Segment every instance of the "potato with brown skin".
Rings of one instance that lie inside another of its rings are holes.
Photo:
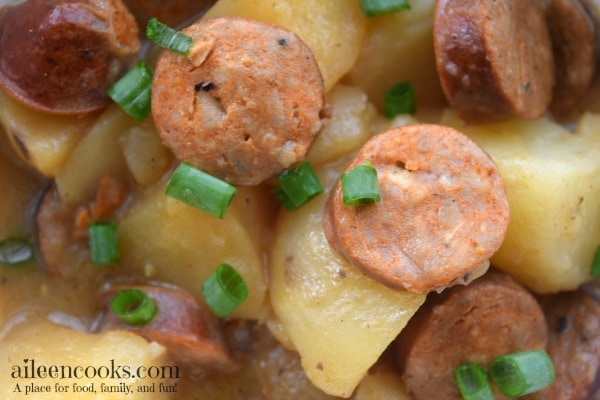
[[[235,185],[257,185],[303,159],[322,127],[321,115],[324,105],[324,88],[321,73],[310,50],[296,34],[279,26],[239,17],[219,17],[194,24],[181,32],[193,38],[194,43],[187,57],[166,51],[161,56],[156,67],[152,88],[152,112],[158,133],[177,158]]]
[[[549,339],[544,314],[536,299],[507,275],[491,270],[487,274],[466,286],[456,286],[440,294],[431,294],[396,340],[394,350],[395,358],[407,390],[415,400],[457,400],[463,398],[453,377],[455,369],[462,363],[475,362],[486,366],[497,356],[522,350],[544,349]]]
[[[499,247],[505,235],[509,218],[509,209],[503,183],[495,163],[478,145],[453,128],[428,124],[415,124],[388,130],[373,137],[365,143],[345,172],[367,161],[377,170],[381,201],[368,205],[348,206],[343,203],[341,183],[339,179],[330,195],[323,219],[323,228],[329,244],[348,260],[367,274],[393,288],[420,293],[441,289],[454,284],[467,282],[487,267],[489,259]]]
[[[99,2],[88,0],[29,0],[2,13],[0,22],[0,87],[17,100],[38,111],[59,114],[83,114],[106,106],[110,100],[106,92],[108,87],[117,80],[128,70],[135,58],[140,45],[137,35],[138,27],[133,17],[119,0],[103,0]]]
[[[167,1],[163,0],[123,0],[127,7],[135,17],[140,27],[146,27],[149,19],[153,17],[166,24],[175,27],[185,22],[190,20],[192,16],[196,16],[206,10],[216,2],[216,0],[171,0]]]
[[[544,114],[550,102],[554,80],[552,48],[541,0],[524,1],[520,0],[437,0],[434,18],[434,45],[438,72],[443,88],[452,108],[466,121],[496,120],[514,117],[519,118],[535,118]]]

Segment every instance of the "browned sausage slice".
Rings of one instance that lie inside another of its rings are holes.
[[[107,105],[109,101],[106,91],[130,66],[134,60],[140,45],[137,35],[138,27],[133,17],[119,0],[29,0],[7,11],[0,17],[0,87],[13,97],[35,110],[60,114],[79,114],[96,110]]]
[[[137,286],[115,286],[102,291],[100,295],[100,304],[104,312],[98,327],[99,331],[114,330],[130,330],[150,341],[154,341],[166,347],[169,354],[172,359],[188,369],[195,377],[209,370],[213,371],[230,372],[236,368],[236,364],[231,357],[225,343],[219,322],[206,307],[201,306],[192,295],[181,289],[171,286],[145,285]],[[110,302],[112,298],[119,290],[129,288],[138,289],[145,292],[155,303],[158,307],[158,312],[152,321],[145,325],[133,326],[125,324],[117,315],[110,311]]]
[[[553,50],[556,74],[556,84],[554,88],[552,101],[550,105],[550,110],[557,119],[565,119],[573,114],[581,103],[590,85],[595,72],[596,56],[596,34],[593,20],[579,0],[551,0],[546,9],[547,19],[553,45]]]
[[[381,202],[357,207],[344,205],[339,179],[330,195],[323,218],[324,232],[330,244],[349,261],[371,276],[392,287],[415,292],[425,292],[444,288],[483,265],[499,247],[505,235],[509,218],[509,209],[503,183],[495,164],[481,148],[463,134],[449,127],[424,124],[417,124],[397,128],[378,134],[366,142],[346,171],[368,159],[377,171],[381,197]]]
[[[541,0],[437,0],[434,18],[434,44],[437,67],[443,89],[451,105],[463,119],[470,121],[492,120],[513,117],[534,118],[544,114],[550,102],[554,78],[551,44]]]
[[[256,185],[303,159],[321,128],[320,113],[324,104],[324,86],[320,71],[310,50],[297,35],[281,27],[248,19],[233,17],[220,17],[198,23],[183,30],[195,43],[188,58],[169,52],[163,52],[156,67],[152,89],[152,113],[160,136],[179,160],[187,162],[213,175],[237,185]]]
[[[544,349],[548,339],[547,327],[542,310],[536,299],[507,275],[490,270],[487,274],[466,286],[455,286],[440,294],[431,294],[424,305],[420,308],[396,340],[394,346],[396,360],[408,392],[417,400],[453,400],[462,398],[453,377],[455,369],[461,364],[467,362],[476,362],[486,366],[497,356],[522,350]]]
[[[547,320],[549,335],[547,350],[553,362],[556,373],[556,378],[553,384],[543,391],[536,393],[536,399],[545,400],[560,400],[564,399],[581,400],[596,398],[592,396],[598,388],[598,375],[600,371],[600,302],[581,291],[576,291],[547,296],[540,301]]]

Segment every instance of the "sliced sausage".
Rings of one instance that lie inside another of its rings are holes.
[[[546,14],[552,42],[556,76],[556,84],[554,88],[552,101],[550,105],[550,111],[556,118],[561,120],[569,117],[577,110],[589,88],[595,71],[596,59],[596,34],[593,20],[579,0],[550,0],[546,10]]]
[[[81,276],[81,265],[84,265],[89,257],[87,250],[87,226],[92,222],[105,219],[109,219],[125,199],[125,187],[123,183],[112,177],[106,176],[100,180],[96,193],[96,197],[88,204],[77,207],[68,205],[63,202],[55,185],[50,185],[42,197],[38,206],[36,218],[36,237],[41,260],[45,269],[53,276],[67,278]]]
[[[544,349],[549,338],[543,312],[537,301],[531,294],[505,274],[491,270],[482,277],[465,286],[456,286],[438,294],[432,293],[394,342],[394,353],[396,362],[407,390],[415,400],[456,400],[462,398],[454,378],[454,371],[461,363],[474,362],[487,366],[495,357],[516,351]]]
[[[581,291],[574,291],[544,297],[540,301],[547,320],[549,335],[547,350],[553,362],[556,373],[556,378],[553,384],[545,390],[535,393],[535,398],[541,400],[560,400],[564,399],[577,400],[590,399],[597,390],[600,368],[600,303],[595,299]]]
[[[192,19],[198,19],[200,15],[216,2],[216,0],[171,0],[167,1],[161,0],[123,0],[127,7],[135,17],[140,27],[146,27],[149,19],[153,17],[170,26],[175,27],[183,23]]]
[[[434,17],[434,45],[437,67],[443,89],[452,108],[466,121],[495,120],[514,117],[535,118],[544,114],[551,100],[554,77],[552,49],[541,0],[502,0],[437,0]]]
[[[101,331],[114,330],[125,330],[132,331],[150,341],[154,341],[166,347],[168,354],[172,359],[188,369],[191,374],[196,377],[208,371],[231,372],[236,368],[236,364],[230,355],[225,343],[219,322],[206,307],[200,305],[193,296],[184,290],[170,286],[146,285],[116,286],[106,288],[101,292],[99,299],[101,308],[103,312],[97,330]],[[152,321],[144,325],[133,326],[125,323],[114,313],[110,309],[110,302],[113,296],[120,290],[129,288],[142,290],[154,301],[158,308],[158,312]]]
[[[347,206],[343,203],[341,182],[337,182],[328,199],[323,219],[324,232],[330,245],[352,263],[369,275],[394,288],[416,292],[439,290],[460,280],[484,264],[499,247],[505,235],[509,218],[509,209],[503,183],[495,163],[478,145],[453,128],[426,124],[417,124],[397,128],[378,134],[365,143],[346,171],[368,160],[377,171],[381,202],[362,206]]]
[[[31,108],[39,111],[60,114],[81,114],[102,108],[108,104],[107,88],[126,72],[134,60],[140,45],[137,35],[138,29],[134,18],[119,0],[30,0],[6,11],[0,19],[0,87],[13,97]]]
[[[321,73],[310,50],[297,35],[279,26],[237,17],[221,17],[200,22],[184,29],[183,33],[192,37],[194,44],[188,58],[165,50],[159,59],[154,76],[152,91],[152,112],[159,135],[179,160],[187,162],[213,175],[237,185],[254,185],[262,182],[303,159],[322,126],[320,114],[324,104],[324,88]]]

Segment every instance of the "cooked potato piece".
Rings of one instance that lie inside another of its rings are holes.
[[[92,197],[101,178],[108,175],[123,177],[127,175],[127,168],[119,140],[120,136],[134,125],[135,121],[120,108],[113,104],[104,112],[72,151],[68,159],[56,172],[55,180],[62,200],[67,204],[80,204]]]
[[[510,121],[500,123],[464,126],[457,118],[448,113],[443,122],[461,129],[487,151],[498,165],[505,184],[511,212],[511,217],[505,241],[499,250],[492,258],[492,264],[508,273],[527,287],[539,293],[547,293],[574,289],[589,278],[589,271],[600,235],[600,145],[597,137],[600,115],[587,115],[583,117],[575,133],[570,133],[561,126],[543,118],[531,121]]]
[[[388,365],[382,368],[378,368],[368,374],[361,382],[357,388],[353,400],[411,400],[411,398],[407,393],[402,380],[397,372]]]
[[[314,165],[333,161],[344,154],[358,149],[367,139],[371,133],[371,126],[376,116],[376,112],[373,106],[368,100],[366,95],[362,90],[338,83],[326,96],[326,100],[331,110],[331,117],[325,120],[323,129],[317,137],[306,159]]]
[[[363,377],[389,344],[397,335],[424,300],[424,295],[393,290],[368,277],[356,269],[330,248],[323,233],[321,221],[326,195],[322,193],[298,210],[291,212],[282,212],[277,223],[270,267],[270,284],[271,302],[275,313],[295,348],[299,352],[305,372],[314,385],[332,396],[349,397]],[[347,162],[341,161],[333,168],[319,170],[319,177],[324,186],[330,187],[341,172]]]
[[[152,124],[142,124],[134,127],[125,133],[120,137],[120,141],[123,151],[126,163],[133,177],[137,183],[143,186],[147,186],[157,181],[168,169],[173,158],[172,153],[163,145]]]
[[[326,91],[332,88],[337,81],[351,68],[358,56],[365,30],[366,20],[363,16],[359,2],[306,0],[302,1],[292,0],[284,0],[276,2],[268,0],[242,1],[232,0],[220,0],[204,15],[203,19],[221,16],[233,15],[251,18],[280,25],[294,32],[300,36],[312,51],[323,75]]]
[[[415,85],[417,108],[417,116],[424,122],[430,121],[435,122],[439,116],[438,112],[431,113],[446,102],[437,74],[433,44],[433,20],[434,0],[424,0],[410,3],[412,8],[369,19],[363,47],[357,61],[344,81],[360,88],[366,92],[379,110],[383,110],[383,94],[386,89],[399,82],[410,82]]]
[[[154,185],[143,195],[137,198],[120,223],[119,230],[122,269],[140,274],[145,274],[148,278],[171,282],[182,287],[199,298],[201,285],[206,279],[221,263],[227,262],[236,269],[244,279],[249,288],[249,297],[234,313],[233,317],[257,319],[264,319],[268,310],[263,258],[264,245],[269,236],[265,229],[270,225],[269,215],[273,208],[271,194],[258,187],[239,188],[223,220],[165,195],[165,180]]]
[[[53,176],[58,168],[65,162],[70,153],[93,123],[97,117],[97,113],[74,117],[70,116],[46,115],[40,116],[40,113],[35,112],[8,96],[4,91],[0,90],[0,122],[17,154],[24,160],[46,176]]]
[[[133,333],[124,331],[111,331],[100,334],[88,334],[46,321],[23,322],[11,330],[0,342],[0,353],[4,355],[0,360],[0,397],[7,399],[35,398],[35,400],[96,398],[106,400],[127,398],[148,400],[155,399],[167,400],[173,397],[170,393],[159,392],[159,385],[176,385],[178,380],[177,367],[167,359],[165,348],[156,343],[150,343]],[[102,392],[103,385],[121,387],[128,386],[129,392]],[[155,393],[137,392],[141,385],[155,385]],[[147,374],[152,367],[160,378],[153,379],[136,376]],[[96,394],[76,392],[77,388],[92,387]],[[31,384],[40,388],[45,386],[50,392],[32,392]],[[82,369],[69,375],[69,367],[73,370],[78,367]],[[32,376],[34,367],[37,372],[34,380]],[[65,379],[59,377],[65,370]],[[139,366],[147,370],[138,370]],[[161,377],[163,370],[165,378]]]

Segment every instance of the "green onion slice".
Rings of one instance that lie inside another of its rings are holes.
[[[366,17],[371,17],[379,15],[393,12],[405,9],[410,9],[410,5],[407,0],[359,0],[364,13]]]
[[[147,37],[158,45],[172,51],[186,56],[192,45],[192,38],[174,29],[159,21],[155,18],[151,18],[148,22],[146,32]]]
[[[490,365],[490,374],[494,383],[501,393],[508,397],[518,397],[526,395],[548,387],[553,381],[555,377],[555,371],[551,360],[548,354],[543,350],[533,350],[512,353],[495,358]]]
[[[596,250],[595,254],[590,271],[590,275],[595,278],[600,279],[600,245]]]
[[[354,206],[374,203],[380,201],[380,193],[379,189],[376,169],[367,161],[356,166],[349,171],[345,173],[340,177],[342,188],[343,201],[345,205]]]
[[[277,175],[276,178],[279,183],[280,188],[275,193],[276,199],[288,210],[293,210],[298,208],[304,204],[313,197],[323,192],[323,188],[318,179],[310,163],[304,162],[293,168],[285,170]]]
[[[166,195],[177,199],[189,205],[210,213],[220,218],[223,218],[237,190],[234,186],[186,163],[181,163],[175,170],[168,183],[166,189]]]
[[[494,400],[494,396],[490,386],[486,372],[483,366],[478,363],[469,362],[460,365],[455,371],[454,376],[456,382],[462,395],[465,400]]]
[[[0,242],[0,264],[11,266],[21,265],[31,261],[34,257],[34,245],[29,241],[20,237],[8,237]]]
[[[384,93],[384,115],[390,119],[401,114],[414,114],[416,110],[416,104],[413,84],[409,82],[401,82],[403,83],[398,83],[388,88]]]
[[[96,265],[106,265],[116,263],[119,259],[119,255],[117,233],[117,227],[115,221],[99,221],[88,224],[88,231],[91,262]]]
[[[119,80],[109,87],[107,92],[110,98],[122,108],[127,113],[138,121],[142,120],[151,112],[151,90],[153,73],[150,67],[144,62],[140,61]]]
[[[245,301],[248,296],[248,287],[243,279],[231,265],[223,262],[216,270],[202,285],[202,294],[205,301],[208,306],[216,316],[223,318],[227,317],[238,307]]]
[[[141,325],[149,323],[154,318],[158,311],[158,308],[154,301],[143,291],[136,289],[124,289],[115,294],[112,299],[110,305],[113,312],[124,322],[129,325]]]

